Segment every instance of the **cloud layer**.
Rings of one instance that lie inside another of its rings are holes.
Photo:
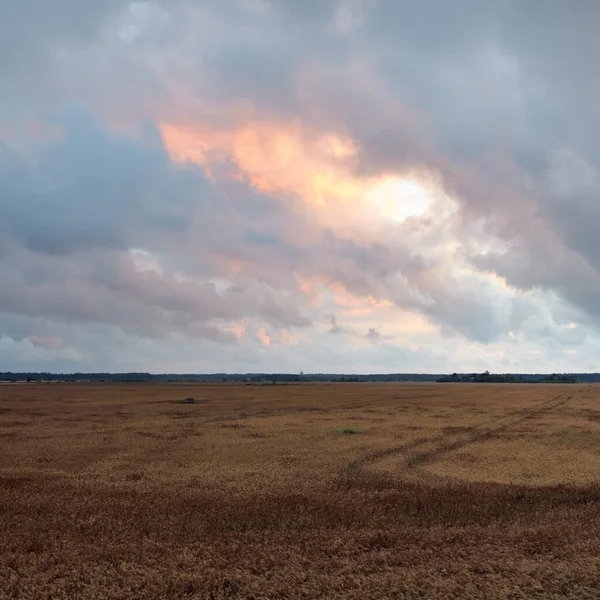
[[[598,82],[594,75],[600,43],[595,32],[600,13],[596,3],[516,2],[357,0],[286,2],[259,0],[82,3],[69,0],[4,2],[0,27],[0,370],[305,371],[448,371],[488,369],[507,371],[597,371],[600,334],[600,204]]]

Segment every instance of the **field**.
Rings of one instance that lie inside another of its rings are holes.
[[[0,599],[207,598],[326,598],[349,599],[392,598],[600,598],[600,386],[586,385],[398,384],[199,384],[8,384],[0,386]],[[181,403],[186,396],[196,398],[194,405]]]

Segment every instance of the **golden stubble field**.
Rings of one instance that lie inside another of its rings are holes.
[[[0,384],[0,598],[62,599],[171,598],[489,598],[600,598],[600,385],[398,384],[167,384]],[[191,395],[197,404],[180,403]]]

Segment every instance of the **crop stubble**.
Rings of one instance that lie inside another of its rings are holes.
[[[17,384],[0,386],[0,598],[600,598],[600,407],[600,387],[586,385],[334,384],[260,385]],[[181,404],[185,397],[197,398],[197,404]]]

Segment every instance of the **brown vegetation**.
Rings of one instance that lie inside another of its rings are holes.
[[[600,387],[578,385],[374,384],[222,385],[0,384],[0,598],[348,598],[600,598],[600,544]]]

